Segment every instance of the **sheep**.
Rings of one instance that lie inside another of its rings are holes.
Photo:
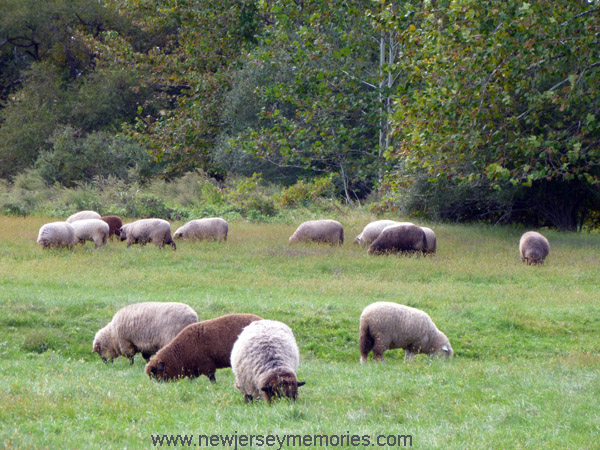
[[[161,249],[165,245],[171,245],[176,251],[176,245],[171,236],[170,224],[166,220],[154,218],[142,219],[122,226],[118,231],[121,241],[127,241],[127,247],[137,243],[144,245],[149,242],[152,242]]]
[[[129,305],[117,311],[110,322],[103,328],[96,333],[93,343],[93,352],[98,353],[104,362],[111,361],[120,356],[124,356],[130,359],[130,363],[133,364],[135,354],[141,351],[143,359],[147,360],[155,353],[167,344],[183,329],[187,326],[198,321],[198,317],[195,311],[188,305],[176,302],[144,302]]]
[[[535,231],[528,231],[523,234],[519,243],[519,249],[522,261],[528,265],[543,264],[545,259],[548,255],[550,250],[550,244],[546,237]]]
[[[109,237],[112,241],[114,235],[119,236],[118,231],[123,225],[122,220],[119,216],[113,215],[105,216],[99,218],[108,224],[109,228]]]
[[[301,242],[311,241],[328,243],[334,245],[339,244],[339,245],[343,244],[344,238],[344,233],[343,226],[338,222],[334,220],[315,220],[302,223],[296,230],[289,239],[289,245]]]
[[[78,242],[83,244],[87,241],[93,241],[95,245],[95,249],[106,244],[109,233],[109,225],[105,222],[99,219],[84,219],[82,220],[78,220],[72,223],[75,233],[75,237]]]
[[[410,222],[399,222],[392,220],[379,220],[370,223],[365,226],[363,230],[355,239],[354,243],[360,245],[370,245],[374,241],[375,241],[382,231],[387,227],[393,225],[414,225]]]
[[[232,348],[243,328],[255,321],[262,320],[261,317],[251,314],[230,314],[221,317],[189,325],[185,328],[167,345],[160,350],[148,363],[145,370],[149,377],[164,381],[188,377],[192,378],[206,375],[211,382],[216,382],[215,375],[216,369],[231,367],[230,359]]]
[[[97,212],[88,210],[84,210],[86,211],[81,211],[74,214],[70,216],[66,219],[66,222],[71,223],[72,223],[79,220],[90,219],[100,219],[101,216]]]
[[[228,222],[221,218],[204,218],[190,221],[183,226],[177,229],[174,235],[174,239],[182,238],[183,239],[195,239],[199,240],[206,239],[211,239],[224,241],[227,240],[228,228]]]
[[[75,237],[75,231],[72,225],[66,222],[51,222],[43,225],[38,232],[37,244],[43,248],[55,248],[66,247],[72,250],[77,241]]]
[[[410,253],[415,252],[423,252],[427,247],[425,232],[420,227],[413,225],[393,225],[385,228],[377,238],[370,246],[368,250],[368,254],[378,254],[390,252]]]
[[[373,350],[374,359],[379,362],[384,360],[383,354],[386,350],[400,348],[405,349],[405,361],[412,360],[417,353],[434,354],[448,357],[452,357],[454,353],[448,339],[435,325],[428,314],[421,310],[403,305],[390,302],[377,302],[365,307],[360,317],[360,343],[361,363],[366,363],[369,352]]]
[[[304,385],[304,382],[298,382],[296,375],[299,362],[299,351],[292,330],[284,323],[272,320],[263,320],[252,323],[244,328],[234,345],[231,354],[231,365],[235,378],[235,386],[244,395],[246,401],[251,401],[255,398],[262,398],[270,403],[273,398],[285,396],[295,400],[298,392],[298,387]]]
[[[420,227],[423,231],[425,235],[425,247],[423,252],[427,254],[435,254],[436,252],[437,245],[435,232],[431,228],[425,227]]]

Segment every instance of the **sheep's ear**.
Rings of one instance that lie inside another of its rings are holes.
[[[165,365],[163,361],[159,362],[157,366],[157,370],[164,371],[165,367]]]
[[[302,381],[303,382],[298,382],[297,385],[298,387],[302,386],[306,384],[306,382]]]

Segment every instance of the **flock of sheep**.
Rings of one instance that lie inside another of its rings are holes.
[[[129,358],[133,364],[135,354],[140,352],[147,363],[145,371],[152,378],[165,381],[205,375],[214,383],[216,369],[231,367],[235,377],[235,385],[249,401],[259,397],[269,402],[276,397],[297,398],[298,387],[305,383],[299,382],[296,375],[299,363],[299,351],[292,330],[282,322],[264,319],[253,314],[231,314],[200,322],[195,311],[187,305],[180,303],[147,302],[126,306],[117,312],[110,323],[96,333],[92,348],[105,362],[121,356]],[[409,360],[419,353],[451,357],[454,353],[449,341],[424,311],[391,302],[376,302],[366,307],[360,316],[359,331],[360,362],[365,363],[371,351],[375,361],[382,361],[385,350],[400,348],[405,349],[405,360]],[[77,242],[93,241],[96,248],[106,244],[108,238],[115,235],[129,245],[152,242],[159,247],[170,245],[175,249],[169,222],[156,218],[139,220],[124,225],[118,216],[101,216],[93,211],[82,211],[71,216],[64,222],[55,222],[43,225],[39,231],[37,243],[44,248],[61,247],[73,248]],[[409,222],[378,220],[365,226],[354,242],[368,247],[368,254],[399,253],[436,254],[436,234],[430,228],[417,226]],[[289,239],[289,244],[312,241],[340,245],[344,242],[344,227],[336,220],[315,220],[302,223]],[[174,238],[227,240],[228,223],[220,218],[191,220],[174,233]],[[549,241],[538,232],[528,231],[521,236],[519,247],[522,261],[528,264],[542,264],[549,252]]]
[[[162,381],[169,381],[206,375],[211,382],[216,382],[215,373],[217,369],[231,367],[235,378],[235,387],[250,401],[261,398],[268,402],[277,397],[296,399],[299,387],[306,383],[298,381],[296,373],[299,365],[299,351],[292,330],[280,321],[264,319],[254,314],[231,314],[200,322],[195,311],[186,304],[174,302],[146,302],[129,305],[119,310],[108,324],[96,333],[93,343],[93,352],[98,353],[104,362],[123,356],[129,358],[132,365],[137,352],[147,361],[145,372],[149,377]],[[450,357],[454,354],[448,339],[435,325],[429,316],[421,310],[389,302],[377,302],[366,307],[360,317],[360,343],[361,363],[366,362],[369,353],[373,351],[374,359],[382,362],[386,349],[405,348],[407,361],[419,353],[433,354]]]
[[[123,225],[120,216],[103,216],[93,211],[82,211],[70,216],[65,222],[54,222],[43,225],[39,231],[37,243],[44,248],[66,247],[72,249],[77,243],[94,242],[96,248],[106,244],[108,238],[114,235],[127,242],[127,246],[151,242],[160,247],[170,244],[175,251],[176,245],[173,239],[201,239],[227,240],[228,224],[223,218],[208,218],[192,220],[176,230],[172,238],[170,224],[165,220],[157,218],[142,219]],[[408,222],[399,222],[391,220],[380,220],[368,223],[354,241],[357,245],[368,245],[368,254],[403,253],[412,253],[435,254],[437,245],[436,236],[433,230],[427,227],[420,227]],[[303,222],[289,238],[289,245],[302,242],[320,242],[340,246],[344,241],[344,230],[341,223],[335,220],[324,219]],[[550,247],[547,239],[538,232],[530,231],[523,234],[520,240],[519,247],[522,261],[528,264],[542,264],[549,252]]]

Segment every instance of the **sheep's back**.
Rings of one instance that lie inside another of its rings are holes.
[[[90,239],[102,233],[108,236],[109,230],[109,225],[105,222],[99,219],[83,219],[75,221],[71,224],[74,229],[76,239]]]
[[[191,307],[183,303],[171,302],[144,302],[127,306],[118,311],[113,318],[113,328],[118,339],[126,339],[134,343],[137,347],[150,349],[154,348],[159,349],[169,343],[182,330],[187,326],[198,321],[198,317]]]
[[[90,219],[98,219],[102,216],[101,215],[95,211],[85,210],[86,211],[81,211],[74,214],[70,216],[66,219],[66,222],[71,223],[72,223],[79,220]]]

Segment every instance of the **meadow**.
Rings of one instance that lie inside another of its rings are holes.
[[[91,243],[73,250],[42,251],[35,242],[40,225],[56,219],[0,217],[0,448],[96,449],[160,448],[152,435],[195,435],[191,446],[198,448],[235,448],[224,445],[198,444],[198,435],[346,436],[346,440],[331,440],[327,446],[302,446],[299,441],[247,446],[242,443],[237,448],[400,448],[392,437],[376,442],[377,436],[412,435],[412,448],[427,449],[547,448],[594,449],[600,438],[600,234],[544,232],[552,245],[545,266],[524,266],[519,259],[518,240],[524,229],[473,225],[427,224],[437,232],[438,252],[436,257],[371,256],[351,242],[372,216],[337,217],[345,226],[346,243],[339,248],[309,244],[291,247],[286,243],[295,225],[231,222],[228,242],[180,242],[176,251],[111,242],[96,251]],[[298,376],[305,383],[296,402],[285,401],[244,403],[243,395],[235,389],[231,369],[218,370],[215,385],[206,378],[159,384],[145,376],[143,359],[137,354],[134,366],[122,357],[106,365],[91,351],[94,334],[124,305],[144,301],[180,301],[193,307],[203,320],[234,312],[249,312],[285,322],[293,329],[302,355]],[[449,360],[421,355],[405,364],[402,350],[387,351],[385,364],[359,364],[358,321],[363,308],[374,301],[393,301],[425,310],[450,340],[456,356]],[[359,446],[349,442],[354,435],[361,437]]]

